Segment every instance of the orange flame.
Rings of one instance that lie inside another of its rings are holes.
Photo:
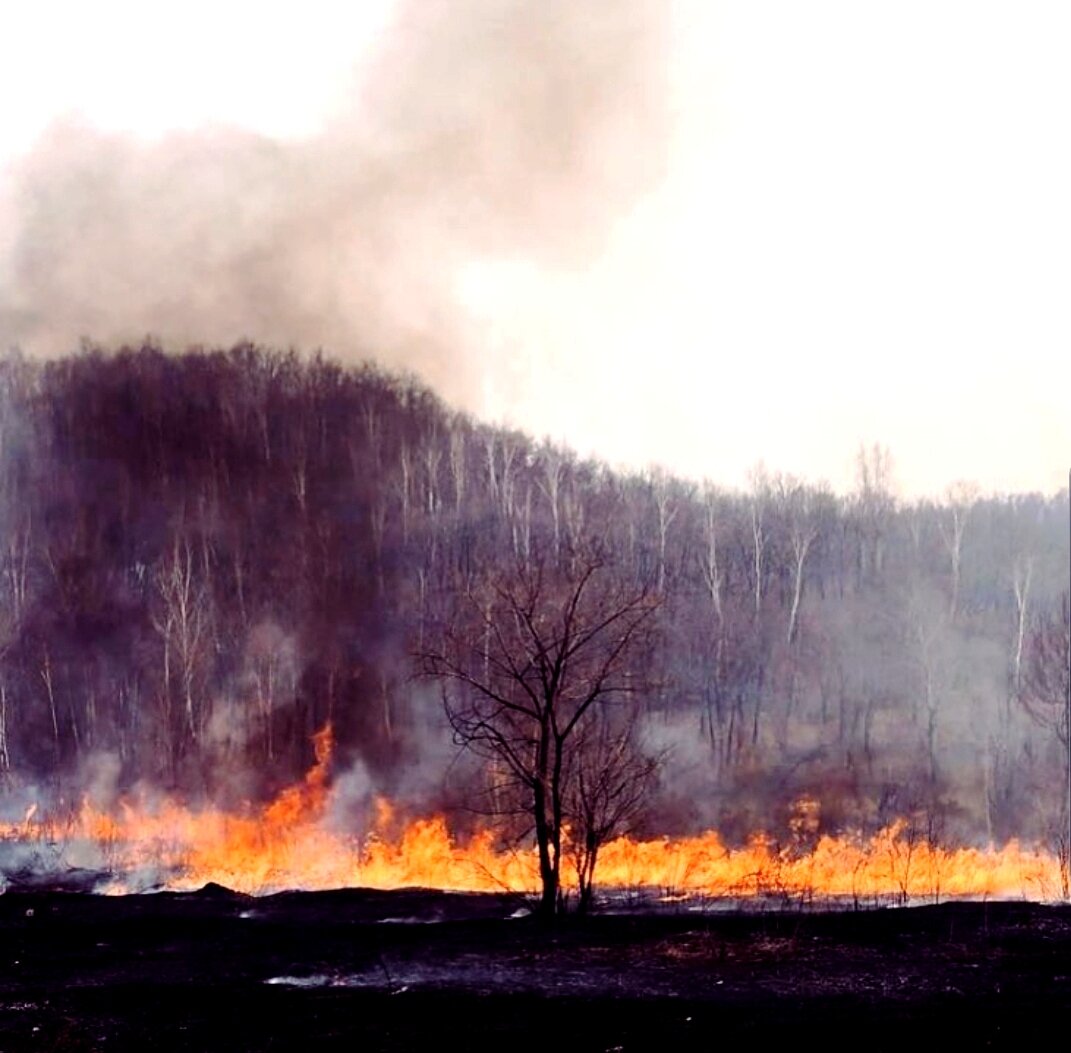
[[[332,724],[328,722],[320,731],[314,734],[313,741],[316,763],[306,774],[302,783],[287,788],[265,809],[264,822],[272,829],[303,823],[313,822],[321,818],[327,801],[329,768],[333,752],[334,741]]]
[[[364,838],[332,828],[330,818],[333,735],[330,723],[314,736],[315,762],[302,781],[284,790],[267,806],[240,816],[213,809],[193,810],[174,800],[152,807],[123,802],[114,814],[98,810],[87,801],[65,823],[43,815],[33,806],[20,821],[0,826],[0,839],[49,842],[61,848],[86,841],[95,848],[103,869],[116,876],[102,891],[120,893],[154,886],[187,891],[211,881],[254,895],[287,889],[430,887],[463,891],[534,891],[539,885],[535,850],[512,852],[497,847],[494,832],[486,829],[461,843],[452,836],[442,815],[399,822],[391,802],[379,798],[373,828]],[[649,889],[664,897],[785,897],[793,900],[846,899],[856,902],[971,897],[1053,899],[1061,893],[1061,866],[1054,854],[1013,841],[999,848],[947,848],[925,841],[905,820],[897,821],[870,838],[847,835],[818,837],[808,851],[799,850],[799,837],[817,830],[817,802],[800,802],[792,828],[797,843],[784,849],[762,834],[740,848],[727,847],[716,832],[675,839],[636,840],[622,836],[602,847],[595,877],[602,888]]]

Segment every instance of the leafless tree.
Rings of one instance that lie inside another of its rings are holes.
[[[751,489],[748,499],[748,507],[752,539],[754,600],[756,617],[760,616],[762,608],[763,584],[765,571],[764,557],[768,543],[767,527],[764,521],[764,512],[769,500],[770,490],[770,481],[764,465],[760,463],[749,474]]]
[[[540,453],[539,465],[541,473],[538,483],[540,489],[546,498],[550,509],[553,527],[553,548],[555,559],[559,555],[561,541],[561,489],[567,463],[566,455],[556,447],[546,442]]]
[[[786,643],[792,645],[797,639],[804,580],[805,564],[820,533],[823,514],[832,503],[832,496],[823,489],[811,489],[789,475],[778,480],[777,497],[781,514],[786,521],[791,556],[793,588]]]
[[[1069,747],[1068,708],[1069,649],[1071,637],[1068,593],[1063,594],[1060,611],[1037,617],[1026,645],[1025,661],[1022,669],[1019,692],[1019,698],[1029,715],[1040,725],[1054,732],[1066,751]]]
[[[585,914],[592,904],[596,864],[601,847],[615,837],[625,834],[642,811],[655,779],[662,758],[644,751],[637,739],[636,714],[634,708],[601,707],[579,731],[569,757],[571,764],[566,783],[564,811],[568,832],[568,850],[576,869],[579,893],[578,910]]]
[[[1019,556],[1015,561],[1012,574],[1012,588],[1015,600],[1016,628],[1012,656],[1012,679],[1013,693],[1018,694],[1022,685],[1022,669],[1029,608],[1030,592],[1033,574],[1033,559],[1029,556]]]
[[[494,573],[483,587],[468,591],[458,615],[443,627],[439,645],[422,654],[424,671],[441,680],[446,712],[457,742],[506,771],[524,798],[536,839],[541,886],[540,912],[549,917],[560,909],[562,839],[571,779],[583,777],[593,804],[600,795],[607,801],[621,792],[595,789],[600,777],[612,783],[618,759],[611,748],[604,749],[599,774],[598,736],[588,732],[594,719],[609,705],[628,706],[639,682],[636,658],[650,638],[657,601],[644,587],[636,590],[615,581],[612,568],[601,554],[587,551],[563,567],[538,558],[514,564],[508,572]],[[597,830],[605,830],[611,802],[595,806]],[[583,746],[591,745],[594,757],[580,758]]]
[[[703,525],[703,544],[699,556],[701,570],[718,626],[723,623],[723,605],[724,571],[719,555],[718,540],[719,497],[715,488],[708,483],[704,488],[703,497],[704,512]]]
[[[256,626],[251,631],[246,645],[245,672],[254,705],[266,762],[274,762],[276,755],[276,712],[283,703],[293,701],[297,680],[297,666],[294,641],[275,623],[267,622]]]
[[[679,511],[679,505],[674,495],[670,477],[664,469],[654,469],[651,474],[652,494],[657,515],[658,559],[657,586],[659,593],[664,592],[666,584],[666,563],[668,531]]]
[[[942,516],[937,524],[949,558],[950,588],[950,615],[954,620],[958,613],[962,573],[962,556],[963,540],[967,521],[978,498],[978,486],[970,482],[958,481],[947,488],[945,505]]]
[[[153,617],[153,624],[162,642],[164,662],[162,671],[166,718],[171,719],[171,681],[177,680],[181,697],[184,733],[195,746],[200,736],[203,713],[201,682],[204,678],[210,634],[210,594],[203,577],[197,574],[190,544],[176,538],[169,554],[157,571],[155,581],[159,601]]]
[[[888,448],[875,442],[869,449],[861,444],[857,452],[856,465],[856,489],[852,502],[856,516],[860,540],[858,569],[860,578],[880,581],[884,567],[886,542],[890,522],[896,510],[896,502],[893,475],[892,457]]]

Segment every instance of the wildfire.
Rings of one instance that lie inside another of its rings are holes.
[[[210,882],[255,895],[290,889],[429,887],[462,891],[534,891],[539,885],[535,851],[510,852],[497,847],[494,833],[487,829],[462,842],[453,837],[441,815],[401,821],[389,801],[379,799],[372,830],[363,838],[334,828],[330,822],[332,729],[329,724],[314,737],[316,762],[300,782],[286,789],[265,807],[238,816],[213,809],[193,810],[174,800],[152,807],[125,802],[112,814],[86,803],[64,823],[46,816],[34,805],[20,821],[0,826],[1,840],[69,846],[90,844],[103,869],[114,876],[100,891],[119,893],[154,887],[189,891]],[[756,834],[745,847],[727,847],[715,831],[679,839],[635,840],[624,836],[602,847],[596,877],[602,888],[645,889],[667,897],[735,897],[782,896],[795,901],[837,899],[864,902],[972,897],[1050,899],[1061,894],[1061,867],[1056,855],[1010,842],[1002,847],[949,849],[920,838],[906,821],[897,821],[870,838],[821,836],[807,852]]]

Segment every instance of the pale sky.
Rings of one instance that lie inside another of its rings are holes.
[[[665,179],[618,217],[597,257],[577,266],[510,256],[448,260],[449,284],[479,346],[483,374],[466,407],[630,468],[655,465],[735,487],[756,462],[845,489],[859,442],[889,445],[903,494],[939,494],[952,480],[969,479],[988,490],[1057,490],[1066,485],[1071,448],[1071,5],[1064,0],[681,0],[673,5],[671,146]],[[315,137],[329,122],[391,19],[391,3],[233,3],[190,0],[181,5],[120,0],[3,4],[4,43],[0,65],[0,167],[15,164],[56,117],[76,113],[92,127],[148,138],[211,124],[245,127],[282,140]],[[4,224],[0,215],[0,279],[4,272]]]

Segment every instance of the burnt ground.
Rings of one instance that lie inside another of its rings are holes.
[[[694,1050],[818,1041],[825,1047],[875,1050],[929,1048],[953,1034],[958,1047],[1025,1049],[1034,1040],[1049,1042],[1071,1022],[1071,907],[1001,902],[840,911],[795,910],[731,912],[678,907],[605,914],[546,927],[531,917],[511,917],[519,902],[506,896],[453,895],[426,891],[293,893],[253,899],[211,887],[197,893],[107,897],[72,892],[9,889],[0,899],[0,1050],[528,1050]]]

